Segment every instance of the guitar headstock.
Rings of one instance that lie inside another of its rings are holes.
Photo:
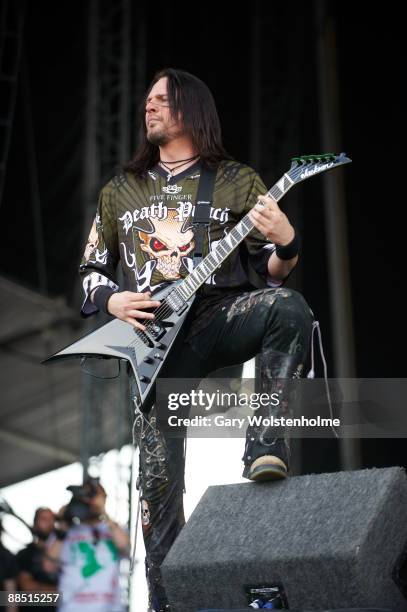
[[[326,154],[314,155],[308,155],[297,157],[293,157],[291,167],[287,173],[293,182],[297,183],[313,176],[316,174],[321,173],[351,162],[352,160],[347,157],[345,153],[341,153],[337,155],[333,153],[324,153]]]

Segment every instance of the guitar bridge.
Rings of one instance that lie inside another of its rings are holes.
[[[145,332],[137,328],[134,328],[134,332],[145,345],[151,348],[152,347],[155,345]]]

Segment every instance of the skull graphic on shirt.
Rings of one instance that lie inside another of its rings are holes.
[[[160,272],[166,280],[174,280],[180,278],[180,270],[182,262],[182,258],[188,255],[194,247],[193,233],[191,229],[183,230],[184,222],[178,219],[178,212],[173,209],[169,209],[167,219],[162,219],[150,217],[149,221],[153,224],[154,231],[150,233],[139,231],[140,247],[149,257],[157,261],[156,271]]]

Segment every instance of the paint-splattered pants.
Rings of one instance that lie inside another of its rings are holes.
[[[175,350],[161,372],[162,378],[203,378],[211,371],[247,361],[257,355],[262,356],[264,361],[261,376],[293,376],[294,372],[280,371],[278,364],[269,370],[267,363],[267,358],[295,356],[295,367],[299,372],[308,352],[313,318],[310,309],[302,296],[294,290],[282,288],[269,288],[242,294],[230,306],[219,309],[219,313],[202,332],[190,338],[178,338]],[[138,419],[136,430],[140,447],[140,484],[142,497],[141,516],[146,552],[146,573],[154,609],[165,609],[165,594],[161,584],[160,566],[172,544],[185,523],[183,507],[184,475],[185,458],[183,437],[166,436],[158,427],[157,417],[154,407],[149,414]],[[273,454],[263,449],[259,431],[253,431],[246,435],[245,464],[247,469],[248,453]],[[247,443],[248,437],[255,442],[249,452]]]

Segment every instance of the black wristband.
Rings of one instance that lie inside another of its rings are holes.
[[[92,301],[95,306],[102,312],[106,314],[110,314],[107,309],[107,302],[110,297],[115,291],[111,288],[105,285],[101,285],[95,289],[92,297]]]
[[[279,259],[284,260],[289,260],[295,257],[299,253],[300,245],[300,240],[297,232],[295,228],[294,229],[295,234],[291,242],[286,245],[276,245],[276,254]]]

